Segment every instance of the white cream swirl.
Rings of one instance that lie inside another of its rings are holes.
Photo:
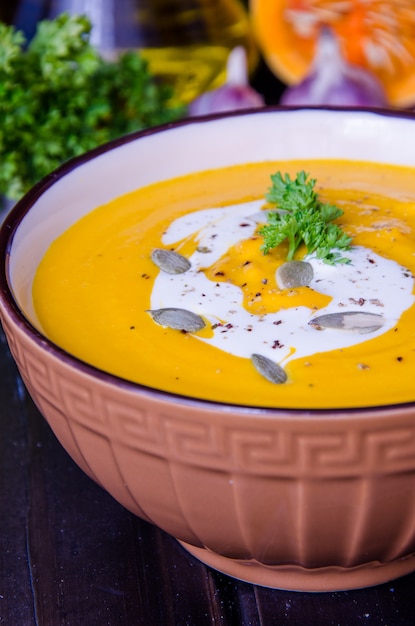
[[[306,306],[290,306],[287,296],[287,307],[275,313],[255,315],[244,309],[242,290],[228,282],[215,282],[208,279],[203,270],[215,262],[239,241],[252,237],[258,225],[258,216],[263,200],[193,212],[174,221],[163,235],[163,243],[167,248],[191,236],[197,240],[199,250],[190,257],[191,267],[185,274],[171,275],[160,271],[154,283],[151,298],[151,309],[170,307],[183,308],[194,312],[209,320],[214,328],[212,337],[194,336],[235,356],[248,358],[254,353],[259,353],[281,364],[293,359],[358,344],[384,333],[395,326],[403,311],[414,304],[414,279],[406,269],[395,261],[383,257],[364,247],[355,246],[347,254],[351,262],[344,265],[331,266],[311,256],[306,259],[312,264],[314,272],[311,288],[332,298],[329,305],[319,310],[318,315],[348,311],[361,311],[382,314],[384,323],[380,329],[368,334],[330,329],[320,332],[308,324],[317,313]]]

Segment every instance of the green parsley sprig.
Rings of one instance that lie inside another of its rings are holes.
[[[314,254],[320,259],[329,264],[346,263],[350,260],[340,254],[340,250],[350,250],[351,238],[333,221],[342,215],[343,211],[337,206],[327,203],[322,203],[314,189],[316,183],[316,179],[308,179],[309,175],[303,171],[299,171],[293,180],[288,173],[283,176],[279,171],[271,176],[272,186],[266,195],[267,202],[276,205],[276,210],[271,210],[268,214],[268,222],[258,230],[265,240],[262,247],[265,254],[288,239],[288,249],[287,260],[292,260],[301,245],[305,245],[308,254]]]
[[[150,72],[146,61],[135,51],[128,51],[112,62],[103,59],[90,43],[91,24],[87,17],[63,13],[53,20],[44,20],[39,22],[35,36],[26,47],[24,35],[13,27],[0,22],[0,194],[16,200],[39,180],[65,161],[110,140],[131,132],[173,120],[185,114],[184,108],[171,105],[173,95],[171,87],[157,82]]]

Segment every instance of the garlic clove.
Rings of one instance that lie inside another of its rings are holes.
[[[219,112],[223,112],[248,108],[257,108],[265,105],[264,98],[255,90],[249,85],[248,78],[246,51],[241,45],[232,50],[228,57],[227,64],[227,78],[226,83],[217,89],[206,92],[194,100],[189,106],[188,112],[189,116],[197,116]]]
[[[387,106],[387,99],[382,86],[375,76],[369,71],[358,66],[347,63],[343,58],[338,41],[329,29],[324,29],[320,36],[314,61],[309,75],[297,85],[287,88],[281,98],[280,105],[325,105],[362,106],[383,107]]]

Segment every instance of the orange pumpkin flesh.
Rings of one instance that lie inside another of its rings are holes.
[[[338,39],[345,61],[369,69],[382,83],[390,106],[409,107],[415,103],[415,3],[410,0],[393,1],[379,0],[250,0],[251,19],[258,45],[270,69],[283,81],[289,85],[298,83],[309,73],[314,57],[317,43],[321,30],[328,27]]]

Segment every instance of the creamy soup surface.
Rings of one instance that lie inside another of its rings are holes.
[[[415,306],[414,285],[415,263],[415,171],[409,168],[340,161],[294,161],[243,165],[189,176],[137,190],[94,210],[66,231],[49,248],[36,273],[33,288],[34,307],[46,335],[65,350],[96,367],[132,381],[182,395],[243,405],[306,408],[375,406],[415,400]],[[296,258],[307,260],[313,267],[314,277],[308,287],[279,288],[275,271],[286,260],[287,248],[285,242],[264,256],[263,239],[258,233],[264,209],[270,208],[264,197],[271,184],[270,175],[278,171],[294,175],[303,169],[317,180],[316,190],[321,200],[338,205],[345,213],[336,221],[352,238],[351,249],[342,253],[350,263],[329,265],[300,249]],[[380,327],[365,333],[335,328],[318,329],[308,322],[326,313],[371,313],[381,320]],[[186,333],[155,322],[149,311],[175,307],[196,313],[205,321],[204,329]],[[151,259],[152,251],[159,249],[176,251],[191,261],[189,270],[173,276],[159,269]],[[283,367],[288,379],[280,385],[268,381],[252,364],[251,354],[259,354]]]

